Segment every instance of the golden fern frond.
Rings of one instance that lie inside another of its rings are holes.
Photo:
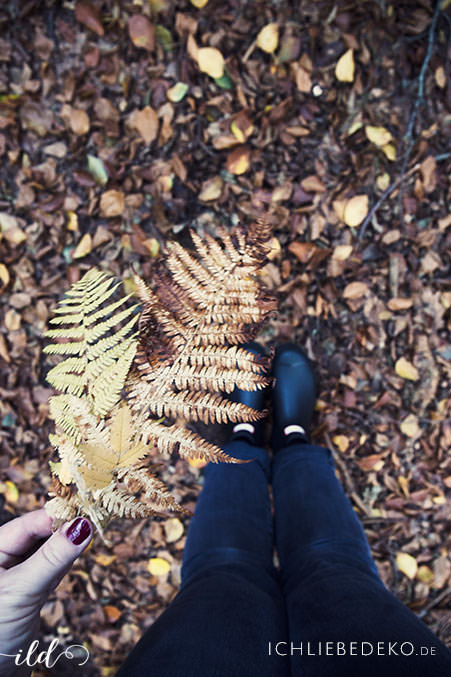
[[[266,219],[245,229],[241,225],[232,233],[219,226],[217,239],[208,235],[203,239],[192,231],[193,251],[188,251],[176,243],[169,244],[166,268],[156,273],[152,290],[138,275],[133,276],[142,309],[130,302],[131,294],[116,298],[120,283],[104,271],[92,270],[70,288],[56,310],[46,337],[54,341],[44,349],[48,355],[61,355],[64,359],[50,370],[47,380],[61,393],[51,398],[50,413],[56,424],[56,434],[49,438],[59,454],[59,461],[51,464],[54,479],[47,508],[56,519],[55,525],[78,514],[87,515],[101,531],[112,517],[144,518],[168,510],[187,513],[156,474],[155,456],[167,457],[174,452],[183,458],[211,462],[244,463],[180,424],[181,420],[188,422],[219,423],[261,420],[266,414],[226,397],[235,389],[258,390],[266,387],[270,381],[267,375],[269,361],[239,346],[254,337],[269,313],[275,309],[275,300],[263,291],[258,272],[267,259],[271,232]]]

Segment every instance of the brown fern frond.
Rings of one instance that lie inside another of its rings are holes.
[[[47,337],[56,341],[45,348],[46,353],[65,356],[49,373],[49,381],[60,392],[50,400],[50,412],[56,424],[56,434],[50,438],[59,455],[59,461],[51,465],[54,478],[47,508],[58,524],[78,514],[87,515],[101,531],[112,517],[145,518],[168,510],[187,513],[156,474],[160,469],[155,460],[176,453],[183,458],[205,462],[245,463],[183,426],[181,422],[223,423],[260,420],[267,414],[226,398],[237,387],[242,390],[259,390],[268,386],[269,359],[257,356],[240,346],[254,337],[267,317],[275,308],[275,300],[262,289],[258,273],[270,249],[271,232],[267,219],[262,219],[246,229],[240,226],[232,233],[218,226],[218,239],[208,235],[202,238],[192,231],[193,250],[188,251],[176,242],[169,244],[165,268],[156,272],[151,289],[135,274],[136,290],[142,305],[139,315],[136,305],[128,307],[129,294],[116,300],[118,285],[107,273],[91,270],[68,291],[51,322],[58,327],[47,332]]]

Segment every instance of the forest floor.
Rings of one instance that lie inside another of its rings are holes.
[[[298,341],[316,363],[321,383],[313,439],[333,449],[340,478],[365,528],[381,577],[390,589],[448,643],[451,638],[449,608],[451,585],[449,526],[451,515],[450,419],[449,262],[451,240],[449,136],[451,93],[449,69],[451,26],[448,2],[395,3],[349,0],[259,2],[166,0],[100,0],[90,3],[15,0],[0,7],[0,444],[0,508],[2,520],[43,506],[50,481],[49,419],[43,332],[61,294],[91,266],[106,268],[128,283],[136,269],[149,281],[169,239],[189,243],[188,227],[214,234],[216,224],[250,223],[257,199],[271,200],[275,247],[262,278],[279,299],[279,311],[262,332],[262,342]],[[110,550],[98,540],[75,566],[43,609],[42,642],[58,637],[63,645],[86,643],[92,658],[83,675],[112,675],[140,636],[177,594],[188,519],[167,517],[137,522],[115,521],[109,530]],[[162,475],[184,506],[193,509],[202,484],[203,470],[175,457]],[[147,562],[156,556],[169,562],[168,573],[150,574]],[[70,664],[59,669],[69,676]]]

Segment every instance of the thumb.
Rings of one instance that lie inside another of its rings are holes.
[[[85,518],[77,517],[51,536],[37,551],[15,569],[20,568],[21,578],[21,588],[23,593],[37,594],[44,593],[56,587],[65,574],[69,571],[73,563],[88,545],[91,540],[93,531],[90,522]]]

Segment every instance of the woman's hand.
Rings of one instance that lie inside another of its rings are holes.
[[[9,522],[0,527],[0,674],[4,677],[29,674],[32,670],[25,665],[21,669],[16,666],[15,659],[19,650],[25,656],[31,643],[37,637],[40,610],[49,595],[53,591],[70,568],[75,560],[89,544],[92,536],[92,528],[88,520],[77,517],[51,536],[51,519],[43,508],[24,515]],[[40,540],[48,539],[36,550]]]

